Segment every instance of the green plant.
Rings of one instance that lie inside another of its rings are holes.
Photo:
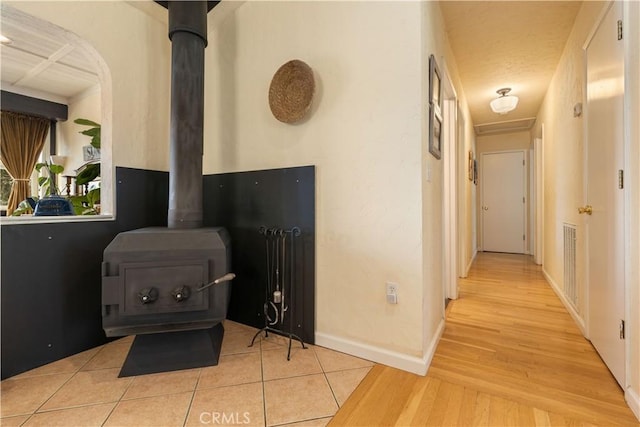
[[[46,162],[37,163],[35,168],[40,173],[43,167],[47,172],[47,176],[42,176],[38,178],[38,184],[40,188],[44,190],[44,196],[53,195],[59,194],[57,184],[57,175],[64,171],[64,167],[60,165],[55,164]]]
[[[85,126],[89,126],[89,129],[78,132],[84,135],[91,137],[90,145],[97,149],[101,149],[101,125],[88,119],[79,118],[74,120],[74,123]]]
[[[100,201],[100,187],[91,189],[86,195],[76,195],[69,198],[77,215],[96,215],[100,213],[99,209]],[[74,123],[84,126],[90,127],[78,133],[91,137],[90,145],[97,149],[101,149],[101,124],[87,119],[79,118],[74,120]],[[83,165],[79,168],[76,177],[76,185],[86,185],[99,177],[101,172],[100,163],[94,163],[90,162]]]
[[[96,188],[89,191],[86,195],[76,196],[71,196],[69,199],[74,209],[75,215],[98,215],[100,212],[99,206],[100,202],[100,188]]]
[[[12,216],[20,216],[24,214],[33,214],[34,211],[32,206],[31,205],[28,201],[29,200],[23,200],[23,201],[19,203],[15,210],[13,211]],[[35,202],[39,201],[37,197],[34,197],[31,199]]]

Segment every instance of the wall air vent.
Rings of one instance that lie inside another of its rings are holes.
[[[474,125],[475,132],[477,136],[481,136],[495,134],[515,132],[530,130],[536,122],[536,117],[520,119],[513,120]]]
[[[576,276],[576,237],[577,231],[575,225],[564,223],[563,225],[564,247],[564,279],[563,290],[566,297],[579,314],[581,311],[578,302],[578,294]]]

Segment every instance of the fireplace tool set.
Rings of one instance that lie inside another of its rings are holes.
[[[251,342],[250,347],[254,344],[256,338],[263,332],[267,338],[269,332],[289,338],[287,360],[290,360],[291,344],[293,339],[299,340],[303,349],[307,348],[300,337],[292,333],[294,318],[293,295],[295,279],[295,239],[300,236],[301,231],[297,226],[288,230],[280,228],[268,228],[263,226],[259,228],[259,233],[265,237],[266,278],[265,301],[263,306],[265,326],[255,334]],[[286,327],[285,318],[288,322]]]

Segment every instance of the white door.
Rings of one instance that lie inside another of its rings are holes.
[[[525,174],[524,151],[510,152],[484,153],[482,157],[481,171],[482,199],[481,209],[482,221],[482,243],[483,251],[514,253],[524,253],[525,243]]]
[[[589,322],[588,335],[592,343],[620,385],[624,387],[625,363],[624,341],[620,337],[620,324],[624,316],[624,193],[619,187],[618,172],[623,169],[623,110],[624,78],[623,42],[617,40],[617,21],[622,18],[622,2],[614,2],[587,48],[587,158],[586,179],[587,187],[585,207],[591,207],[592,213],[585,212],[587,230]]]

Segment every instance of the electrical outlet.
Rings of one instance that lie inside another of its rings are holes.
[[[391,304],[397,304],[397,302],[398,284],[390,282],[386,282],[386,298],[388,303]]]
[[[386,284],[386,293],[389,294],[397,294],[398,290],[398,286],[396,283],[388,282]]]

